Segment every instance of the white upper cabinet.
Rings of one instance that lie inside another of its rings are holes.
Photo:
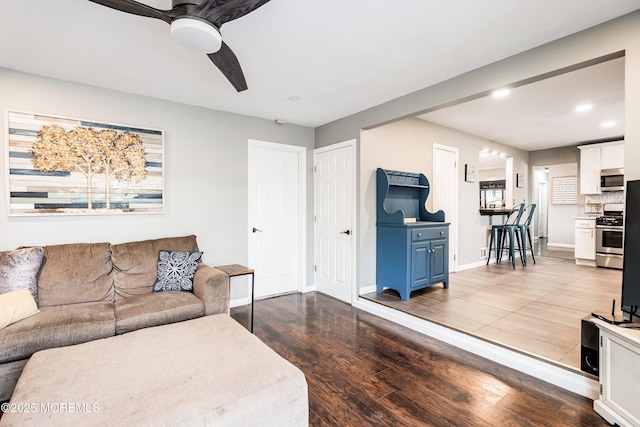
[[[602,145],[601,150],[601,169],[605,169],[624,168],[624,144],[622,143],[610,145],[608,144]]]
[[[580,194],[600,194],[600,171],[603,169],[624,168],[624,141],[615,141],[617,142],[579,146],[580,152]]]
[[[580,194],[600,194],[600,181],[601,159],[601,150],[599,145],[593,145],[578,147],[580,150]]]

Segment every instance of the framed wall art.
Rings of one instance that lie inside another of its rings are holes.
[[[84,215],[164,212],[164,132],[161,130],[127,126],[62,117],[14,111],[6,111],[6,126],[8,206],[10,216],[31,215]]]
[[[551,188],[552,192],[551,197],[551,203],[554,205],[573,205],[577,204],[577,176],[558,176],[551,178]]]
[[[475,182],[475,167],[471,165],[467,164],[465,164],[465,182],[469,182],[471,183]]]

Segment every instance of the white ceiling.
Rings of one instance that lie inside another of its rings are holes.
[[[580,143],[618,138],[624,135],[624,57],[622,57],[512,89],[506,97],[496,98],[490,95],[451,107],[418,116],[422,119],[528,151],[572,145]],[[593,105],[590,111],[577,112],[575,107],[586,104]],[[605,121],[614,121],[616,125],[609,127],[600,126]]]
[[[393,2],[378,0],[273,0],[248,15],[224,25],[221,30],[225,42],[234,50],[243,68],[250,89],[238,94],[205,56],[185,50],[170,39],[168,25],[163,22],[118,12],[85,0],[5,0],[0,3],[0,67],[236,113],[313,127],[327,123],[630,12],[640,8],[640,0],[520,0],[460,0],[449,2],[434,0],[405,0]],[[171,0],[146,0],[147,5],[170,9]],[[297,101],[289,100],[293,96],[302,97]]]

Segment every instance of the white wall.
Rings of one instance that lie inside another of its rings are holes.
[[[526,169],[520,166],[526,163],[526,152],[475,136],[418,119],[412,118],[362,132],[360,140],[360,164],[358,202],[360,207],[359,222],[360,231],[359,252],[359,283],[361,288],[375,285],[376,264],[376,185],[375,172],[378,167],[403,171],[424,173],[431,182],[433,165],[433,143],[458,148],[459,152],[458,238],[458,266],[462,268],[484,261],[480,256],[480,249],[487,246],[487,227],[490,217],[481,217],[479,213],[479,180],[469,183],[464,181],[464,165],[469,164],[477,167],[479,163],[479,152],[481,148],[487,147],[505,152],[514,158],[514,173],[521,173],[526,176]],[[519,199],[526,197],[526,187],[513,190]],[[427,209],[433,212],[432,205],[433,201],[431,195],[427,200]]]
[[[577,163],[567,163],[567,164],[548,165],[549,170],[548,217],[548,246],[574,247],[575,238],[574,227],[574,220],[578,213],[578,204],[568,205],[552,204],[552,185],[554,177],[577,176]]]
[[[483,169],[479,171],[478,181],[483,181],[504,180],[506,176],[506,168],[495,168],[491,169]]]
[[[311,171],[314,129],[290,125],[278,125],[270,121],[77,84],[0,69],[0,108],[41,113],[160,129],[165,129],[165,214],[155,215],[7,217],[6,161],[0,163],[0,250],[13,249],[21,245],[43,245],[83,241],[90,242],[108,241],[114,243],[176,235],[197,234],[199,247],[204,251],[204,262],[213,265],[248,262],[248,210],[247,191],[248,139],[255,139],[307,147],[308,174],[307,179],[307,240],[309,248],[313,248],[312,206],[313,200],[313,182]],[[307,284],[313,283],[313,250],[309,249],[307,260]],[[3,158],[7,157],[5,120],[0,122],[0,138]],[[233,287],[232,299],[244,297],[244,288]]]

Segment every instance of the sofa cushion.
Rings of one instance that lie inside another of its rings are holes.
[[[191,252],[198,251],[195,235],[167,238],[111,245],[114,268],[114,280],[116,296],[116,300],[133,296],[151,293],[157,274],[157,263],[160,250]]]
[[[201,252],[183,252],[160,250],[158,257],[157,277],[153,286],[153,292],[168,291],[193,291],[193,278],[203,253]]]
[[[18,361],[3,363],[0,364],[0,402],[7,401],[11,398],[16,385],[25,365],[29,359],[24,359]]]
[[[0,363],[26,358],[38,351],[49,348],[71,345],[111,336],[115,334],[115,322],[113,304],[106,302],[93,302],[91,303],[73,304],[60,306],[40,307],[41,312],[35,315],[0,330]]]
[[[0,295],[0,329],[2,329],[9,325],[34,315],[39,312],[35,301],[28,288],[24,288],[19,290],[5,293]]]
[[[38,303],[37,280],[37,275],[42,263],[44,250],[40,247],[30,247],[28,248],[22,248],[12,251],[6,251],[0,252],[0,294],[25,288],[28,288],[36,303]]]
[[[46,246],[44,250],[44,258],[38,280],[39,306],[48,306],[92,302],[114,302],[114,294],[110,243],[78,243],[70,244]]]
[[[204,315],[204,306],[203,301],[191,293],[176,291],[168,291],[144,294],[119,300],[115,303],[116,335],[148,327],[157,326],[196,318]]]

